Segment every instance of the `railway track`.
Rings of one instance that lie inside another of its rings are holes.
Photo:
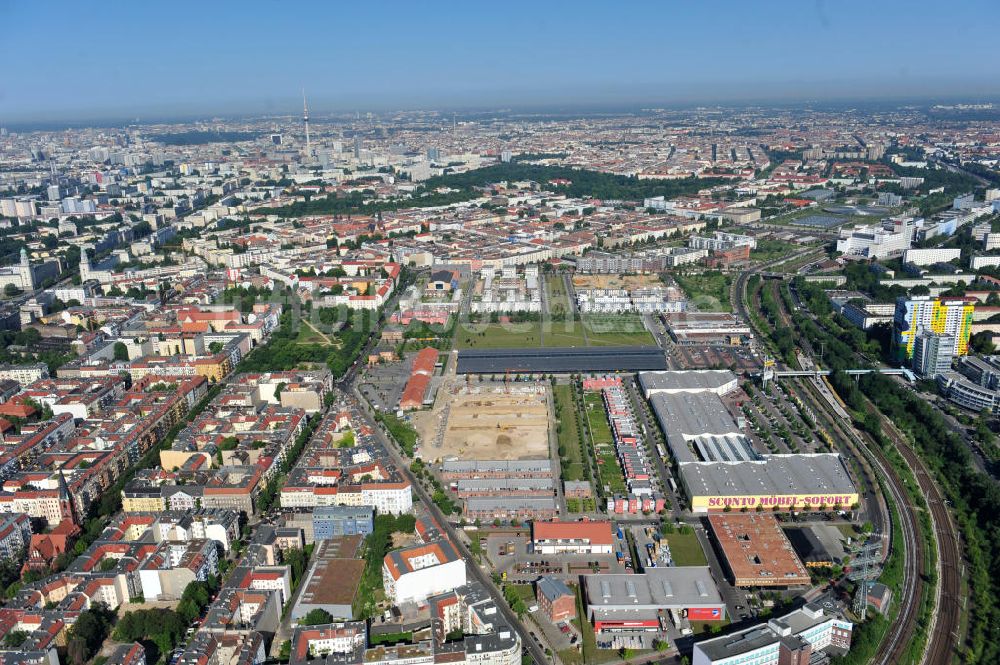
[[[958,530],[947,507],[947,502],[936,482],[919,456],[912,448],[906,438],[892,423],[885,430],[912,471],[919,488],[927,503],[938,554],[935,565],[938,582],[936,589],[935,605],[930,624],[928,642],[925,649],[923,662],[934,665],[952,662],[956,655],[960,636],[962,605],[962,558]]]
[[[806,381],[807,392],[816,406],[816,413],[843,435],[845,441],[851,442],[856,456],[867,461],[884,480],[883,485],[896,506],[902,543],[889,542],[889,548],[903,546],[903,574],[899,602],[899,613],[880,644],[871,662],[877,665],[890,665],[900,662],[912,647],[912,641],[917,630],[924,587],[928,583],[923,576],[928,555],[920,531],[919,516],[901,479],[876,445],[871,445],[849,424],[830,414],[833,404],[828,402],[834,395],[827,396],[820,386]],[[941,491],[920,458],[903,435],[883,415],[884,429],[910,469],[927,504],[937,555],[934,559],[935,579],[933,608],[927,632],[927,641],[918,662],[934,665],[951,663],[955,658],[960,638],[962,606],[961,588],[962,566],[961,550],[956,527]],[[749,317],[746,285],[752,271],[741,274],[735,283],[732,298],[734,308],[753,326],[753,320]],[[790,313],[782,306],[779,313],[783,325],[789,325]],[[777,286],[764,284],[763,288],[771,288],[776,301],[783,305]],[[758,330],[758,336],[767,332]]]
[[[903,560],[903,577],[900,590],[900,597],[893,601],[898,603],[899,613],[887,632],[870,663],[877,665],[893,665],[900,662],[916,630],[920,598],[924,583],[922,576],[925,554],[922,539],[918,537],[919,526],[916,511],[901,480],[875,445],[869,445],[851,425],[843,425],[837,429],[844,433],[853,453],[859,457],[864,457],[883,480],[882,486],[887,491],[895,506],[903,543],[898,543],[891,537],[892,529],[887,529],[890,535],[889,552],[902,544]],[[834,419],[822,405],[828,399],[821,388],[812,382],[805,382],[828,423],[833,423]]]
[[[866,456],[862,454],[856,449],[857,443],[851,430],[845,427],[841,419],[830,413],[821,397],[817,397],[817,388],[810,379],[791,379],[790,383],[794,386],[796,395],[808,406],[815,417],[816,425],[823,427],[837,439],[847,444],[854,460],[860,469],[860,474],[865,492],[870,492],[877,504],[878,514],[871,517],[875,531],[883,536],[885,554],[889,552],[890,538],[890,512],[883,496],[879,490],[880,486],[874,468]]]

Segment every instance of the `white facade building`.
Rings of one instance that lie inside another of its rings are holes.
[[[409,602],[421,603],[431,596],[451,591],[466,584],[466,567],[464,561],[447,540],[440,540],[426,544],[391,552],[385,558],[383,564],[383,581],[387,597],[396,605]]]
[[[961,254],[961,249],[957,248],[930,248],[926,249],[908,249],[903,252],[903,263],[912,263],[919,266],[935,264],[936,263],[945,263],[954,260],[959,259]]]

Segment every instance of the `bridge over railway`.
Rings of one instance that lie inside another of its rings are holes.
[[[903,368],[868,368],[866,369],[852,369],[844,370],[844,373],[854,376],[873,373],[878,373],[888,375],[904,376],[909,382],[916,382],[916,376],[911,370]],[[830,370],[812,370],[787,370],[773,371],[774,378],[783,378],[812,377],[816,378],[828,376],[833,372]]]

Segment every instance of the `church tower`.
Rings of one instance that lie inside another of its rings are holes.
[[[91,278],[91,270],[89,249],[83,247],[79,267],[81,279],[81,283],[84,283]]]
[[[21,284],[20,289],[27,291],[33,291],[35,287],[32,271],[26,250],[22,246],[20,253],[20,262],[18,266],[18,272]]]

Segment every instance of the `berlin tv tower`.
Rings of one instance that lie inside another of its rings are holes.
[[[305,127],[306,143],[306,155],[307,157],[311,156],[311,144],[309,128],[308,106],[307,105],[306,96],[303,87],[303,102],[304,108],[303,119]]]

